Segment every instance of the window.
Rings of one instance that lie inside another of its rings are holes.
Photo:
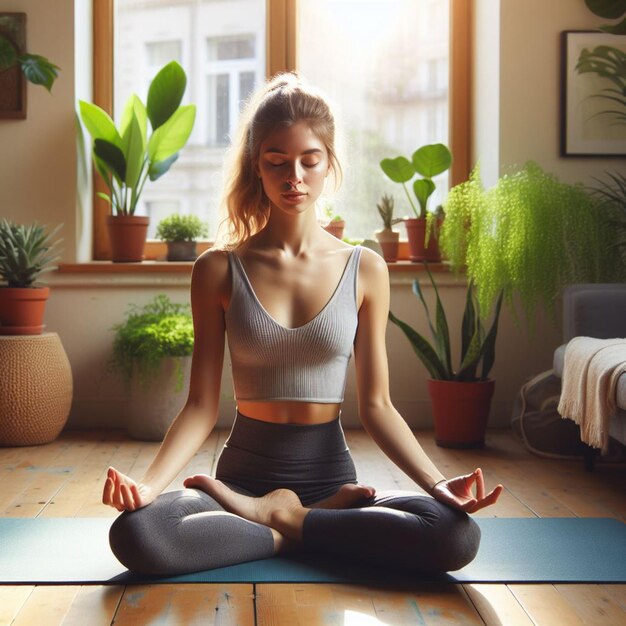
[[[410,153],[422,144],[435,141],[448,142],[455,157],[450,179],[458,183],[469,171],[468,115],[470,2],[466,0],[157,0],[95,0],[94,101],[118,115],[127,97],[134,91],[145,99],[148,84],[158,69],[172,59],[178,60],[187,72],[188,84],[185,101],[195,103],[199,111],[192,136],[173,169],[159,181],[145,186],[140,214],[160,215],[165,211],[195,214],[210,223],[211,235],[215,232],[224,153],[237,122],[243,100],[268,76],[280,70],[297,69],[331,96],[336,105],[346,140],[345,177],[341,192],[331,199],[339,212],[345,213],[348,237],[369,237],[380,225],[375,205],[384,191],[396,195],[397,215],[409,214],[400,189],[385,179],[377,163],[385,156]],[[107,258],[104,218],[109,208],[95,199],[94,257]],[[443,178],[438,186],[443,193],[447,184]],[[449,67],[456,79],[449,82]]]

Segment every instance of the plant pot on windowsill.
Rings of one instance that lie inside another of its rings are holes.
[[[197,257],[197,246],[196,241],[166,241],[167,251],[166,261],[171,262],[177,262],[194,261]]]
[[[324,230],[325,230],[339,239],[342,239],[345,227],[345,220],[333,220],[327,224],[323,226]]]
[[[436,223],[433,227],[427,245],[426,244],[427,219],[423,217],[417,218],[405,218],[404,222],[406,227],[409,246],[409,259],[413,262],[430,262],[437,263],[441,261],[441,255],[438,240],[438,233],[442,221],[441,218],[436,218]]]
[[[109,215],[107,218],[107,225],[111,247],[111,260],[114,262],[141,262],[144,257],[144,250],[149,223],[149,218],[144,216],[126,215]]]

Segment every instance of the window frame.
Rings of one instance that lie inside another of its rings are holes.
[[[449,185],[453,186],[468,178],[471,166],[471,135],[470,130],[471,108],[472,60],[473,0],[450,0],[449,127],[449,146],[454,156],[449,175]],[[93,0],[93,102],[112,115],[113,108],[114,0]],[[297,0],[266,0],[267,27],[266,32],[266,61],[267,75],[271,76],[280,71],[294,71],[297,65]],[[111,255],[106,226],[106,217],[110,211],[108,203],[96,194],[107,191],[94,169],[93,182],[93,225],[92,240],[93,260],[110,260]],[[164,258],[166,253],[165,243],[149,241],[146,245],[145,254],[147,259]],[[401,246],[400,258],[408,258],[407,246]],[[203,250],[211,246],[213,242],[201,242],[198,249]]]

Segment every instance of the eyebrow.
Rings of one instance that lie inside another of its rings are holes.
[[[287,155],[287,153],[277,148],[271,147],[265,150],[265,154],[271,153],[283,155]],[[322,149],[313,148],[306,150],[301,154],[305,155],[312,154],[323,153]]]

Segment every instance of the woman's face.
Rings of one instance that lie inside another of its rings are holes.
[[[292,214],[302,213],[312,206],[323,191],[326,178],[329,172],[329,157],[325,145],[305,122],[298,122],[289,127],[282,128],[271,133],[261,144],[257,169],[265,192],[274,207]]]

